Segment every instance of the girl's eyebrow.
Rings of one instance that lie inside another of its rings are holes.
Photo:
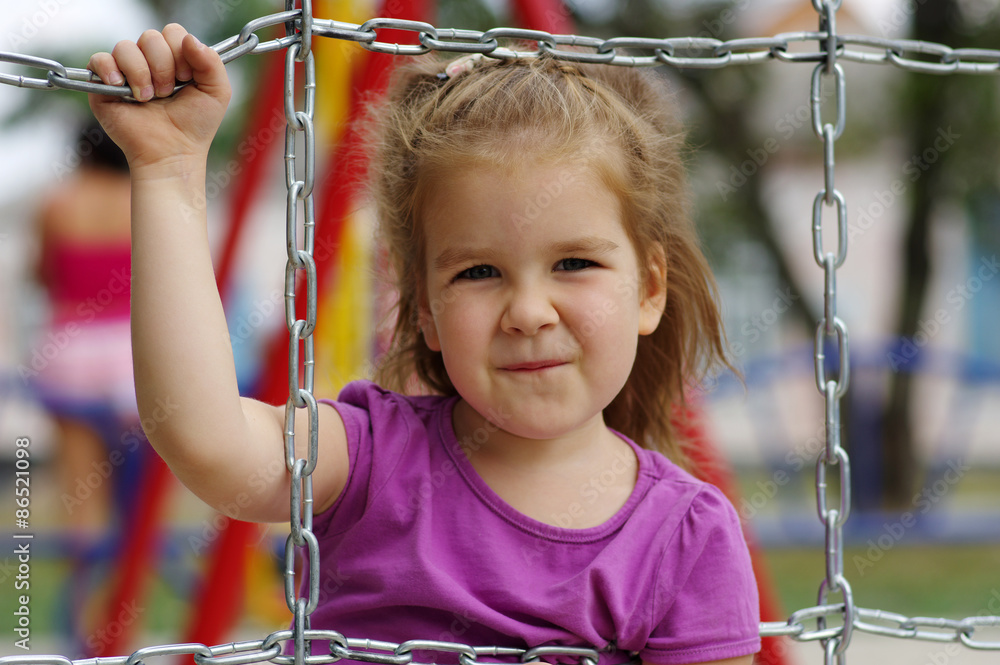
[[[447,272],[461,265],[466,265],[470,263],[489,263],[493,261],[497,253],[494,249],[486,247],[479,248],[475,247],[448,247],[434,258],[434,270],[441,272]]]
[[[595,236],[586,236],[583,237],[561,242],[554,245],[554,252],[561,254],[574,254],[578,253],[596,255],[609,253],[619,248],[618,243],[606,238]]]
[[[435,257],[433,264],[436,271],[447,272],[460,266],[472,263],[490,263],[495,262],[498,252],[495,248],[487,247],[448,247]],[[597,236],[586,236],[556,243],[550,249],[554,254],[577,254],[600,255],[609,253],[619,248],[619,244],[609,239]]]

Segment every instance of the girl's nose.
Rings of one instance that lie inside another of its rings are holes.
[[[536,286],[525,285],[512,290],[501,320],[501,327],[506,332],[516,332],[526,335],[533,335],[545,327],[553,325],[558,322],[559,318],[557,310],[546,292]]]

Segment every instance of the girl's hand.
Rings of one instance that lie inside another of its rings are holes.
[[[189,157],[204,161],[213,138],[221,122],[231,94],[228,78],[220,57],[214,50],[200,42],[180,25],[170,23],[160,32],[149,30],[143,33],[136,42],[120,41],[110,53],[95,53],[87,66],[105,83],[119,85],[127,80],[133,96],[142,103],[125,102],[117,97],[89,94],[90,107],[108,133],[124,152],[133,172],[149,167],[169,167],[184,163]],[[171,96],[176,81],[194,81]]]

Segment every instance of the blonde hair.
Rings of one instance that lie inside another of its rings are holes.
[[[419,326],[426,263],[421,232],[421,206],[429,187],[448,170],[477,163],[512,170],[541,157],[547,163],[583,159],[619,198],[625,229],[633,243],[647,282],[649,266],[666,262],[667,305],[656,331],[639,339],[635,363],[623,389],[604,411],[605,423],[646,447],[660,451],[685,467],[688,461],[671,420],[684,402],[685,390],[719,362],[727,365],[715,284],[689,216],[689,197],[682,155],[684,138],[676,110],[654,74],[629,68],[572,64],[543,56],[531,59],[464,61],[467,65],[448,77],[445,62],[429,58],[409,63],[397,71],[386,102],[375,110],[371,189],[399,295],[392,341],[376,372],[376,380],[392,390],[407,391],[415,376],[427,391],[455,395],[440,354],[428,349]]]

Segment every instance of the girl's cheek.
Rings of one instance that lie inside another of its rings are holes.
[[[582,318],[589,321],[600,320],[605,320],[609,314],[616,312],[620,307],[620,298],[609,292],[594,292],[587,297],[581,300],[576,312],[578,318]]]
[[[430,294],[428,306],[432,315],[436,317],[447,316],[456,305],[460,297],[460,290],[451,285],[447,285],[443,287],[436,289]]]

